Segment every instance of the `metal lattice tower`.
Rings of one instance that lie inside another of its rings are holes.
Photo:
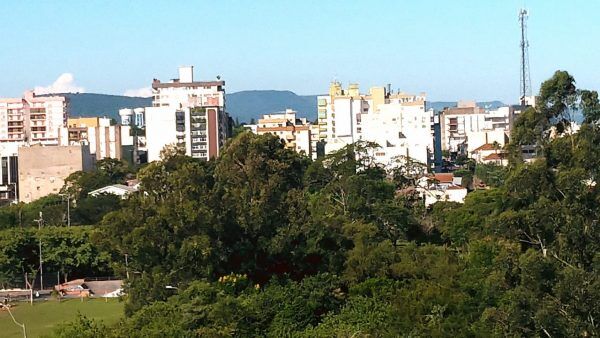
[[[520,102],[522,106],[525,106],[526,97],[531,95],[531,85],[529,63],[529,57],[528,52],[529,44],[527,38],[527,25],[528,11],[525,9],[521,9],[519,13],[519,19],[521,30],[521,42],[520,46],[521,50],[521,62],[520,81]]]

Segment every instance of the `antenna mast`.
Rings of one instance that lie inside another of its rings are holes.
[[[529,44],[527,38],[527,25],[528,11],[524,8],[519,11],[519,19],[521,31],[521,42],[520,46],[521,50],[521,61],[520,84],[520,100],[521,106],[525,106],[526,101],[526,97],[531,95],[531,84],[529,66],[529,61],[528,50]]]

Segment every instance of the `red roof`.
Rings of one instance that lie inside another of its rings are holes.
[[[441,183],[452,183],[453,181],[454,176],[453,173],[436,173],[434,176],[435,180]]]
[[[480,151],[492,151],[496,149],[493,144],[487,143],[479,147],[474,150],[473,151],[473,152]],[[500,145],[499,148],[501,148]]]
[[[500,153],[493,153],[483,158],[483,160],[500,160],[504,159],[504,154]]]

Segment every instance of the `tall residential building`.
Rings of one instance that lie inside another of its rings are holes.
[[[285,147],[312,158],[316,153],[313,154],[313,147],[311,131],[312,125],[304,118],[296,118],[297,112],[287,108],[285,112],[266,114],[260,119],[256,125],[247,125],[248,128],[258,135],[269,134],[275,135],[285,141]]]
[[[475,102],[467,102],[459,101],[457,107],[445,108],[440,114],[442,149],[454,153],[470,153],[484,144],[498,143],[501,147],[507,142],[514,113],[513,107],[501,107],[494,110],[487,110],[477,106]]]
[[[167,145],[177,144],[186,150],[186,154],[195,158],[207,160],[218,155],[225,142],[226,138],[230,136],[232,122],[225,110],[225,82],[220,80],[196,82],[193,77],[193,67],[179,67],[179,79],[175,79],[168,83],[163,83],[155,79],[152,84],[153,94],[153,106],[145,108],[146,135],[148,154],[148,161],[160,160],[160,151]]]
[[[60,128],[65,125],[68,113],[68,102],[66,98],[62,96],[38,96],[32,91],[26,91],[22,98],[0,98],[0,142],[5,142],[40,143],[46,145],[58,145]]]
[[[78,171],[88,171],[93,169],[94,165],[94,158],[89,151],[89,146],[85,145],[59,146],[44,146],[39,145],[25,146],[19,147],[18,152],[18,161],[19,175],[18,190],[19,200],[27,203],[48,195],[54,193],[58,193],[64,184],[64,180],[72,173]]]
[[[395,93],[383,87],[373,87],[369,90],[369,94],[360,94],[358,84],[350,84],[345,91],[339,82],[333,82],[330,87],[328,95],[318,97],[318,111],[319,139],[325,141],[325,152],[330,153],[356,141],[365,141],[376,142],[380,147],[374,155],[377,161],[387,166],[393,166],[397,161],[407,157],[428,165],[430,156],[433,151],[432,125],[433,111],[425,111],[426,94],[413,95],[401,92]]]

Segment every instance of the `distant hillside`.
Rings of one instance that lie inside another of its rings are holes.
[[[240,122],[250,122],[251,119],[257,119],[260,115],[279,111],[283,111],[288,108],[298,111],[300,117],[305,117],[311,120],[315,120],[317,113],[317,95],[300,96],[290,91],[260,90],[253,90],[251,91],[244,91],[227,94],[227,109],[234,119],[238,118]]]
[[[316,118],[316,96],[300,96],[290,91],[260,90],[254,91],[244,91],[228,94],[226,95],[227,105],[227,109],[233,118],[238,118],[240,122],[249,122],[253,118],[257,119],[260,115],[284,110],[288,107],[299,112],[299,116],[312,119]],[[118,110],[124,108],[131,108],[151,106],[152,102],[151,98],[134,97],[100,94],[84,93],[70,94],[72,93],[64,94],[70,101],[71,116],[105,116],[119,120]]]
[[[281,111],[290,108],[298,111],[300,117],[305,117],[312,121],[316,118],[317,95],[310,95],[302,96],[289,91],[263,90],[252,90],[250,91],[243,91],[227,94],[227,109],[233,118],[248,123],[253,119],[257,119],[263,114]],[[119,120],[118,110],[124,108],[149,107],[152,103],[151,98],[133,97],[101,94],[83,93],[63,94],[70,99],[71,116],[105,116]],[[457,102],[432,101],[427,103],[427,109],[432,108],[439,111],[446,107],[455,107]],[[482,107],[496,108],[505,105],[499,101],[488,101],[477,103]]]
[[[432,102],[427,102],[427,109],[433,108],[434,110],[439,111],[440,111],[447,107],[456,107],[458,102],[454,101],[434,101]],[[477,106],[491,109],[495,109],[506,105],[503,102],[499,101],[484,101],[482,102],[477,102]]]
[[[121,119],[118,114],[118,110],[124,108],[131,108],[151,106],[152,102],[151,98],[133,97],[113,95],[86,93],[69,93],[63,95],[70,99],[70,116],[94,116],[114,118],[118,121]]]

